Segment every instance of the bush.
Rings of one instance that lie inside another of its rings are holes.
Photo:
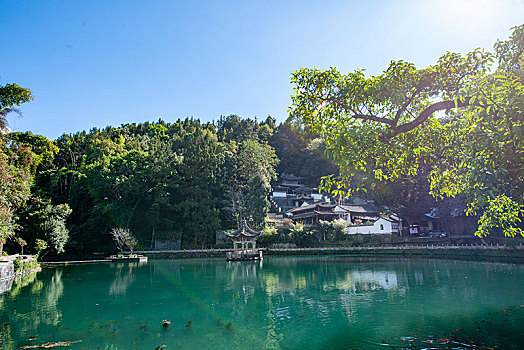
[[[318,231],[311,227],[304,227],[301,223],[296,223],[291,229],[290,235],[294,243],[299,247],[313,247],[319,244],[318,234],[317,233]]]
[[[130,254],[133,255],[133,250],[137,247],[138,243],[137,239],[133,236],[127,228],[116,227],[111,230],[110,233],[122,255],[124,247],[126,247],[130,250]]]
[[[279,241],[279,234],[277,229],[273,227],[267,226],[264,229],[262,234],[258,239],[259,244],[263,246],[269,245]]]
[[[15,270],[15,275],[25,275],[38,269],[40,266],[36,259],[32,258],[28,259],[25,259],[21,257],[17,257],[13,262]]]
[[[348,225],[347,221],[343,219],[339,219],[332,221],[326,221],[320,220],[314,227],[315,232],[318,236],[319,240],[324,241],[334,242],[344,240],[346,236]]]

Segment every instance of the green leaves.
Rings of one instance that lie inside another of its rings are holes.
[[[524,107],[524,25],[514,28],[511,39],[495,44],[496,55],[477,49],[465,55],[447,52],[435,64],[423,69],[417,69],[412,63],[394,60],[381,75],[366,77],[361,69],[345,75],[334,68],[325,71],[302,68],[293,74],[291,82],[295,85],[289,115],[298,123],[323,137],[326,145],[326,154],[341,168],[338,177],[323,177],[322,188],[336,195],[355,192],[363,186],[353,174],[368,174],[377,181],[398,181],[417,177],[421,169],[428,169],[429,192],[436,198],[454,197],[462,194],[467,198],[469,214],[482,213],[497,196],[508,196],[522,204],[524,200],[524,121],[522,114]],[[515,227],[517,220],[503,219]],[[495,56],[498,60],[498,68],[492,69]]]
[[[24,103],[33,100],[33,96],[30,90],[26,88],[23,88],[16,84],[7,84],[4,86],[0,86],[0,116],[4,116],[11,111],[12,107],[19,106]]]
[[[505,236],[510,237],[514,237],[519,234],[524,237],[524,230],[518,225],[522,222],[522,218],[524,215],[524,205],[521,204],[504,195],[499,195],[494,198],[489,200],[483,213],[479,220],[479,226],[476,235],[480,237],[484,237],[495,231],[499,231]]]
[[[55,205],[49,200],[33,195],[27,206],[20,211],[21,217],[20,223],[22,230],[19,231],[19,234],[32,244],[36,244],[37,250],[41,250],[46,249],[49,245],[54,254],[59,254],[64,252],[67,243],[69,239],[69,231],[66,226],[66,221],[73,210],[66,204],[61,204]],[[46,242],[46,248],[42,248],[42,245],[38,245],[39,240]]]
[[[8,237],[12,235],[17,226],[15,220],[14,214],[17,209],[24,204],[30,193],[29,189],[32,182],[31,174],[28,168],[31,162],[31,156],[30,152],[27,148],[15,147],[9,144],[3,135],[6,124],[5,116],[10,112],[20,112],[12,107],[18,106],[33,99],[31,91],[16,84],[8,84],[4,86],[0,86],[0,253],[1,255],[2,245]]]

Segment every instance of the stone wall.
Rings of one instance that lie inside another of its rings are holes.
[[[0,294],[10,290],[12,286],[14,279],[15,276],[14,265],[12,261],[3,261],[1,262],[0,263]]]
[[[14,269],[14,265],[12,261],[7,261],[5,262],[0,262],[0,280],[2,280],[14,277],[15,274]]]
[[[13,284],[14,279],[23,276],[30,274],[34,272],[40,271],[40,266],[34,257],[30,255],[20,255],[16,254],[9,256],[4,256],[0,262],[0,294],[10,290]],[[16,261],[18,267],[14,266]]]

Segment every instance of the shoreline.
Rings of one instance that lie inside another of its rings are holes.
[[[309,256],[314,255],[323,256],[330,255],[354,257],[376,257],[393,258],[397,257],[406,258],[450,259],[463,260],[504,262],[524,264],[524,246],[413,246],[409,247],[395,246],[383,246],[379,247],[324,247],[302,248],[286,248],[272,249],[262,248],[264,256]],[[146,256],[151,259],[178,259],[201,258],[223,257],[225,261],[227,251],[232,249],[198,249],[193,250],[151,251],[141,251],[136,253]],[[48,267],[62,265],[102,263],[112,262],[106,259],[76,259],[74,260],[39,262],[43,266]]]

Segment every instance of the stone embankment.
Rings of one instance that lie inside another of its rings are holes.
[[[0,294],[11,289],[15,275],[14,265],[12,261],[0,261]]]
[[[408,255],[449,256],[453,257],[460,256],[499,257],[506,257],[524,259],[524,245],[521,244],[512,246],[505,245],[465,244],[457,244],[453,245],[443,244],[409,244],[405,245],[355,246],[343,246],[323,247],[301,248],[259,248],[264,251],[264,255],[298,255],[303,254],[311,255],[334,254],[375,255]],[[157,258],[189,258],[223,256],[233,249],[195,249],[191,250],[140,251],[136,253],[146,255]]]
[[[0,263],[0,294],[10,290],[14,281],[15,277],[23,276],[35,272],[40,271],[40,267],[36,260],[33,256],[29,255],[20,255],[16,254],[16,255],[5,256],[1,258]]]
[[[295,247],[291,248],[259,248],[265,256],[270,255],[324,255],[339,254],[370,257],[377,256],[384,256],[444,258],[464,258],[481,259],[500,258],[515,261],[524,261],[524,245],[520,244],[514,245],[490,244],[409,244],[399,245],[366,246],[343,246],[302,248]],[[199,258],[214,257],[226,257],[227,251],[232,253],[233,249],[184,249],[180,250],[142,251],[135,251],[136,254],[142,254],[157,259]],[[103,259],[43,262],[44,266],[77,264],[111,262],[111,260]]]

